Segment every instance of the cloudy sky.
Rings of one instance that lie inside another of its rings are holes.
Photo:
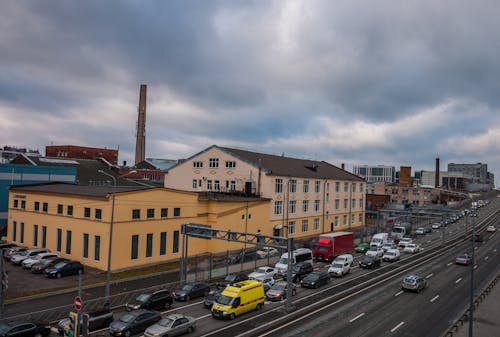
[[[255,1],[78,1],[36,1],[6,0],[0,2],[0,144],[36,148],[44,152],[45,146],[66,144],[113,148],[119,147],[121,161],[133,162],[139,88],[141,83],[148,84],[146,143],[147,157],[176,159],[187,157],[213,144],[269,153],[328,161],[334,164],[408,165],[415,169],[433,169],[435,156],[441,157],[441,164],[487,162],[489,171],[500,175],[500,1],[357,1],[353,0]]]

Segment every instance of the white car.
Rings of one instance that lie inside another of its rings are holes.
[[[493,225],[489,225],[486,230],[488,232],[495,232],[496,230],[495,226]]]
[[[22,267],[25,269],[31,269],[31,268],[34,264],[42,261],[46,259],[50,259],[54,257],[58,257],[58,253],[40,253],[40,254],[33,256],[22,261]]]
[[[396,248],[396,245],[393,243],[384,243],[382,246],[382,248],[384,251],[385,252],[390,249],[392,249]]]
[[[279,253],[277,249],[272,247],[262,247],[262,248],[256,251],[257,256],[262,259],[265,258],[279,255]]]
[[[353,260],[353,256],[350,254],[344,254],[337,256],[332,263],[333,265],[333,262],[343,263],[347,263],[346,262],[350,265],[348,266],[352,266]]]
[[[412,243],[408,243],[403,250],[403,252],[408,253],[414,253],[419,252],[421,248],[420,247],[418,244]]]
[[[341,277],[350,272],[350,263],[346,261],[336,261],[334,260],[328,270],[328,273],[332,276],[336,276]]]
[[[10,261],[14,264],[19,265],[25,260],[41,253],[47,252],[47,249],[41,248],[36,248],[34,249],[30,249],[20,253],[19,255],[15,255],[11,257]]]
[[[373,256],[382,257],[384,255],[384,251],[381,247],[379,248],[375,247],[371,247],[365,254],[367,256]]]
[[[275,278],[274,277],[276,273],[276,269],[272,267],[267,266],[263,266],[258,268],[253,272],[248,275],[248,278],[262,282],[266,279],[273,278]]]
[[[390,262],[399,260],[400,258],[400,253],[399,249],[389,249],[388,251],[384,253],[383,258],[382,256],[383,261],[390,261]]]
[[[399,244],[400,247],[406,247],[407,244],[412,243],[413,243],[412,239],[410,238],[405,237],[405,238],[400,239]]]
[[[439,223],[433,223],[431,226],[432,229],[439,229],[441,226],[441,224]]]

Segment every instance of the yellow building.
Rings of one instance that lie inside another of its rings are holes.
[[[192,192],[161,188],[97,186],[85,186],[56,183],[16,186],[10,187],[9,196],[8,242],[29,247],[44,247],[66,258],[79,261],[88,266],[103,270],[107,270],[110,226],[113,213],[113,232],[111,270],[117,270],[174,260],[180,257],[182,248],[181,225],[189,223],[207,224],[213,228],[255,233],[259,231],[264,235],[272,235],[272,228],[269,224],[269,199],[204,192]],[[213,253],[242,248],[240,243],[192,238],[189,245],[189,255],[211,252]],[[113,191],[115,199],[113,212]]]

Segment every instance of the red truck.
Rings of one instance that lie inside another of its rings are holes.
[[[353,251],[354,247],[354,234],[351,232],[340,231],[336,232],[321,234],[317,242],[313,248],[313,254],[317,261],[331,261],[335,257],[344,253]]]

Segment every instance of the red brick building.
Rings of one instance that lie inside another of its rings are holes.
[[[46,157],[74,158],[75,159],[94,159],[103,158],[110,163],[114,165],[118,164],[118,150],[101,148],[86,147],[70,145],[57,145],[53,146],[46,146]]]

